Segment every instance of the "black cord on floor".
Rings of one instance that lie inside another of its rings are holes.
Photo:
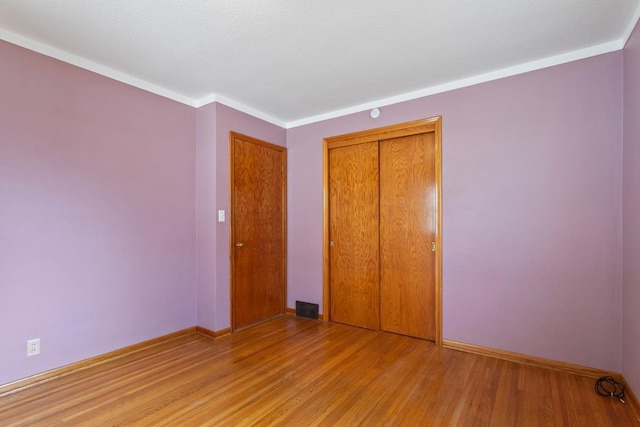
[[[616,381],[613,377],[609,376],[605,376],[598,379],[595,384],[595,390],[599,395],[607,397],[615,397],[619,399],[621,403],[625,403],[624,396],[625,398],[625,387],[620,382]]]

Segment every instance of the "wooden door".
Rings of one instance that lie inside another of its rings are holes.
[[[380,318],[382,330],[431,340],[435,339],[435,272],[436,213],[436,156],[434,132],[380,141]]]
[[[441,117],[401,124],[324,139],[324,275],[323,290],[325,319],[373,329],[377,329],[432,340],[441,345],[441,264]]]
[[[371,142],[332,149],[329,154],[330,227],[331,245],[330,256],[331,274],[330,282],[331,320],[337,322],[373,329],[379,329],[379,269],[378,232],[379,228],[378,201],[378,142]]]
[[[232,132],[230,136],[231,180],[231,295],[232,330],[235,330],[285,313],[286,303],[285,292],[286,258],[286,153],[285,148]]]

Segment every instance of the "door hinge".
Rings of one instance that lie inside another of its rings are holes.
[[[284,173],[284,167],[285,166],[281,165],[281,172]]]
[[[431,249],[434,253],[436,250],[436,242],[432,242],[432,247]]]

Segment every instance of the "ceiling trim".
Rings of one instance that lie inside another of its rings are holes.
[[[251,107],[224,96],[216,94],[212,94],[195,102],[196,109],[215,102],[222,104],[234,109],[285,129],[287,128],[287,123]]]
[[[630,38],[637,24],[640,19],[640,5],[638,5],[638,6],[633,14],[625,31],[622,38],[623,42],[623,47],[627,45],[626,44]]]
[[[165,88],[114,69],[67,52],[44,44],[2,29],[0,29],[0,39],[44,55],[98,74],[126,84],[187,105],[193,107],[197,106],[195,100]]]
[[[603,54],[620,50],[624,47],[623,39],[614,41],[579,50],[522,64],[471,77],[394,96],[314,116],[287,123],[287,129],[293,128],[321,121],[335,118],[372,109],[391,105],[474,85],[517,75]]]
[[[623,49],[640,18],[640,6],[638,6],[627,27],[622,38],[614,41],[502,69],[454,81],[345,108],[289,122],[284,121],[227,97],[213,93],[201,99],[194,99],[152,83],[103,65],[5,30],[0,29],[0,39],[101,75],[189,106],[197,108],[216,102],[220,103],[285,129],[289,129],[339,117],[399,103],[516,75],[611,52]]]

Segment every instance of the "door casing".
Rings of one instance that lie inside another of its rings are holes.
[[[372,141],[377,141],[394,138],[425,133],[433,132],[435,139],[436,208],[436,223],[435,286],[435,342],[438,346],[442,345],[442,167],[441,116],[429,118],[388,126],[326,138],[323,141],[323,317],[325,321],[329,321],[331,317],[330,308],[330,248],[329,199],[329,149]]]
[[[238,330],[236,311],[234,300],[236,292],[235,287],[235,279],[237,267],[235,261],[235,255],[237,234],[235,217],[236,213],[234,208],[235,204],[234,191],[236,179],[234,169],[235,150],[234,145],[235,140],[238,139],[261,147],[280,152],[281,156],[281,180],[282,184],[281,193],[282,231],[282,235],[278,237],[282,240],[281,269],[280,275],[282,282],[281,306],[278,314],[284,315],[286,313],[287,289],[287,237],[287,201],[286,197],[287,193],[287,153],[286,148],[232,131],[229,134],[230,172],[230,216],[229,250],[230,258],[230,297],[231,331]]]

